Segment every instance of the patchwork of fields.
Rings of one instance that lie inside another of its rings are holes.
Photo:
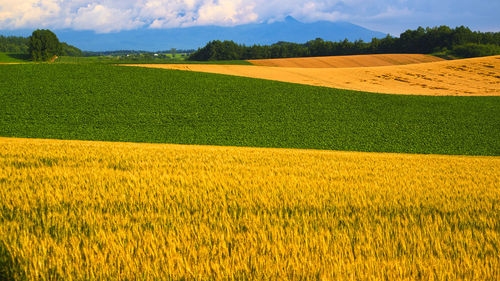
[[[485,58],[392,66],[348,68],[310,68],[231,65],[142,65],[134,67],[95,63],[90,60],[51,64],[0,65],[0,254],[0,280],[442,280],[500,280],[500,87],[500,56]],[[282,61],[278,64],[308,64],[315,59]],[[325,86],[321,87],[241,77],[233,75]],[[404,95],[380,94],[330,88],[335,87]],[[391,56],[373,58],[372,63],[387,63]],[[392,64],[410,63],[409,55]],[[333,64],[333,58],[319,63]]]
[[[500,96],[500,56],[489,57],[450,61],[441,61],[428,63],[372,67],[342,68],[310,68],[220,65],[131,65],[136,66],[183,70],[241,76],[325,87],[391,94],[414,95],[440,95],[463,96]]]
[[[500,169],[500,159],[496,157],[444,156],[274,149],[66,141],[0,138],[0,258],[3,277],[33,280],[43,279],[80,280],[144,280],[196,278],[233,279],[388,279],[393,280],[426,279],[440,280],[459,279],[499,280],[500,272],[498,250],[500,238]]]
[[[0,66],[0,75],[5,78],[0,83],[0,136],[15,137],[144,142],[233,146],[304,148],[355,151],[477,155],[500,155],[500,100],[496,97],[450,97],[382,95],[204,73],[92,64],[31,64]]]

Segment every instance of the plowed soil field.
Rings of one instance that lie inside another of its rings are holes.
[[[421,54],[377,54],[373,55],[362,55],[340,56],[315,57],[297,58],[273,59],[248,60],[251,64],[262,66],[289,67],[310,68],[337,68],[360,67],[388,66],[395,65],[401,65],[422,63],[431,62],[442,61],[443,59],[433,56]]]
[[[327,87],[389,94],[473,96],[500,96],[500,56],[489,57],[404,65],[371,67],[337,68],[308,68],[253,66],[235,65],[194,65],[180,64],[172,65],[151,64],[129,65],[136,66],[182,70],[213,73],[240,76]]]

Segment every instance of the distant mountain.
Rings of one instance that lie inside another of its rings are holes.
[[[201,26],[182,28],[160,29],[151,29],[147,28],[113,33],[98,34],[92,31],[78,31],[66,29],[54,30],[60,40],[84,50],[89,51],[124,50],[145,50],[149,51],[166,50],[173,48],[182,49],[194,49],[204,46],[209,40],[232,40],[238,43],[247,45],[260,44],[271,44],[281,41],[303,43],[319,37],[325,40],[336,41],[347,39],[352,41],[360,39],[368,42],[374,37],[381,38],[387,34],[366,29],[360,26],[345,22],[337,22],[321,21],[310,23],[302,23],[291,17],[287,17],[285,21],[270,23],[240,25],[231,27],[213,26]],[[8,33],[15,35],[25,35],[26,31],[19,31],[18,34]]]

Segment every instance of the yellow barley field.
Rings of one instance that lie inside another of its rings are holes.
[[[419,95],[454,96],[500,96],[500,56],[477,58],[412,64],[371,67],[327,68],[276,67],[244,65],[214,65],[192,64],[140,64],[131,66],[171,69],[222,74],[255,78],[326,87],[390,94]]]
[[[444,61],[441,58],[429,55],[419,54],[371,54],[369,55],[357,55],[335,56],[313,57],[288,58],[278,59],[266,59],[246,60],[254,65],[264,66],[285,67],[316,68],[338,68],[361,67],[371,67],[382,66],[401,65],[423,63],[429,62]]]
[[[0,280],[500,280],[500,157],[442,156],[275,149],[94,142],[0,138]]]

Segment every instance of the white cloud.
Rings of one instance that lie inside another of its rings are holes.
[[[46,0],[42,1],[34,0],[0,0],[0,27],[21,28],[26,26],[39,24],[46,25],[50,25],[54,19],[60,15],[61,8],[60,1],[54,0]]]
[[[443,25],[458,19],[465,25],[477,22],[481,19],[499,28],[500,24],[495,13],[500,7],[500,2],[485,0],[477,0],[471,9],[467,0],[443,0],[439,1],[429,0],[93,0],[0,0],[0,29],[39,28],[70,28],[82,30],[93,30],[97,32],[111,32],[142,27],[159,28],[182,27],[201,25],[235,25],[249,23],[280,21],[289,15],[306,22],[321,20],[340,21],[349,21],[367,26],[375,26],[388,29],[415,23],[430,25],[440,21]]]
[[[82,7],[77,10],[72,22],[72,27],[76,29],[93,30],[104,33],[123,30],[128,30],[140,27],[144,25],[144,22],[134,17],[134,11],[131,9],[122,10],[108,7],[98,4],[90,4],[86,7]]]
[[[258,19],[258,15],[254,11],[255,5],[252,1],[232,0],[221,0],[217,1],[208,1],[201,6],[198,11],[198,17],[196,21],[197,24],[202,25],[212,24],[229,25],[241,24],[255,21]]]

